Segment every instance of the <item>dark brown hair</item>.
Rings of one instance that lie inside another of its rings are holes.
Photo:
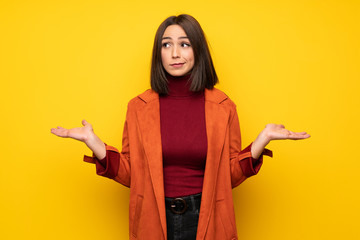
[[[166,72],[162,64],[161,53],[163,35],[167,27],[171,25],[178,25],[182,27],[187,35],[194,52],[194,64],[189,81],[191,81],[190,90],[195,92],[204,90],[205,88],[212,89],[217,82],[218,84],[218,78],[214,67],[204,32],[196,19],[189,15],[185,14],[180,14],[182,15],[168,17],[159,27],[156,33],[154,43],[152,56],[151,73],[151,88],[156,92],[160,94],[168,94],[168,82],[166,78]]]

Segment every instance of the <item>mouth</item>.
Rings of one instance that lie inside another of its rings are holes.
[[[175,68],[179,68],[182,67],[185,63],[173,63],[175,64],[171,64],[169,65]]]

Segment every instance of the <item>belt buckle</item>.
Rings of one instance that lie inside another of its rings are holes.
[[[170,204],[170,209],[173,213],[178,214],[182,214],[186,211],[188,207],[186,201],[184,199],[180,198],[176,198],[172,200]],[[183,208],[179,211],[175,210],[176,206],[176,202],[181,202],[183,206]]]

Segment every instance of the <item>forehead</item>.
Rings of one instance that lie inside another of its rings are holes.
[[[176,39],[181,38],[187,37],[187,36],[183,28],[179,25],[169,25],[164,32],[163,37],[163,39],[166,38]]]

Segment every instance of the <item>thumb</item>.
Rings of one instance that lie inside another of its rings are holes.
[[[82,121],[82,125],[85,126],[89,123],[84,119]]]

